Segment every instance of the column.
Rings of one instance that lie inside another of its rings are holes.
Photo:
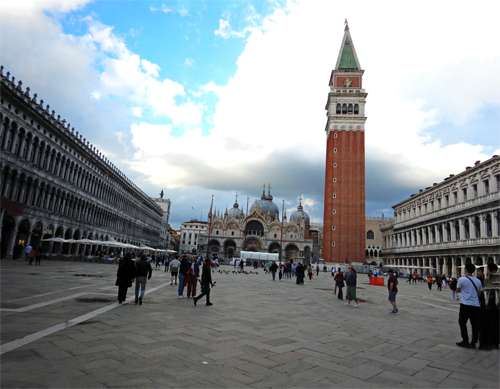
[[[6,254],[8,258],[10,256],[13,260],[13,252],[15,244],[15,241],[17,237],[18,229],[16,228],[12,231],[12,235],[9,237]]]

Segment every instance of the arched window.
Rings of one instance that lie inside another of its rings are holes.
[[[348,114],[353,114],[353,106],[354,105],[350,104],[348,106]]]
[[[339,102],[336,106],[336,114],[341,114],[341,105]]]
[[[354,114],[359,114],[359,106],[360,105],[356,104],[354,106]]]
[[[374,236],[374,232],[371,230],[370,229],[367,233],[367,239],[373,240],[375,238]]]
[[[347,106],[348,105],[344,104],[342,106],[342,114],[347,114]]]

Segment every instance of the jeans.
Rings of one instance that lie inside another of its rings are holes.
[[[273,281],[275,280],[276,272],[277,271],[272,271],[272,275]]]
[[[185,275],[184,275],[180,273],[178,275],[179,286],[178,287],[178,294],[179,296],[183,296],[184,285],[184,281]]]
[[[143,299],[145,292],[146,288],[147,278],[146,276],[140,276],[136,278],[135,293],[135,300],[137,300],[139,298]],[[141,291],[140,294],[139,296],[139,287]]]

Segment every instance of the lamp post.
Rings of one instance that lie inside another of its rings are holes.
[[[211,229],[212,215],[213,199],[214,195],[212,195],[211,205],[209,215],[209,223],[208,230],[207,247],[207,259],[209,259],[209,245]]]
[[[282,209],[282,215],[281,230],[280,247],[280,256],[279,254],[280,260],[280,264],[282,261],[282,247],[283,235],[283,231],[284,213],[284,204],[285,200],[283,200]]]

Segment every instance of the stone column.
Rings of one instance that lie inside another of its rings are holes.
[[[497,237],[499,236],[498,223],[498,212],[492,212],[492,216],[491,220],[492,226],[492,237]]]
[[[12,232],[12,234],[9,238],[8,242],[6,256],[12,258],[13,260],[13,251],[15,246],[15,242],[17,237],[18,229],[16,228],[14,228]]]
[[[488,213],[484,213],[480,215],[480,237],[482,238],[486,238],[487,236],[487,231],[486,218],[487,220]]]

